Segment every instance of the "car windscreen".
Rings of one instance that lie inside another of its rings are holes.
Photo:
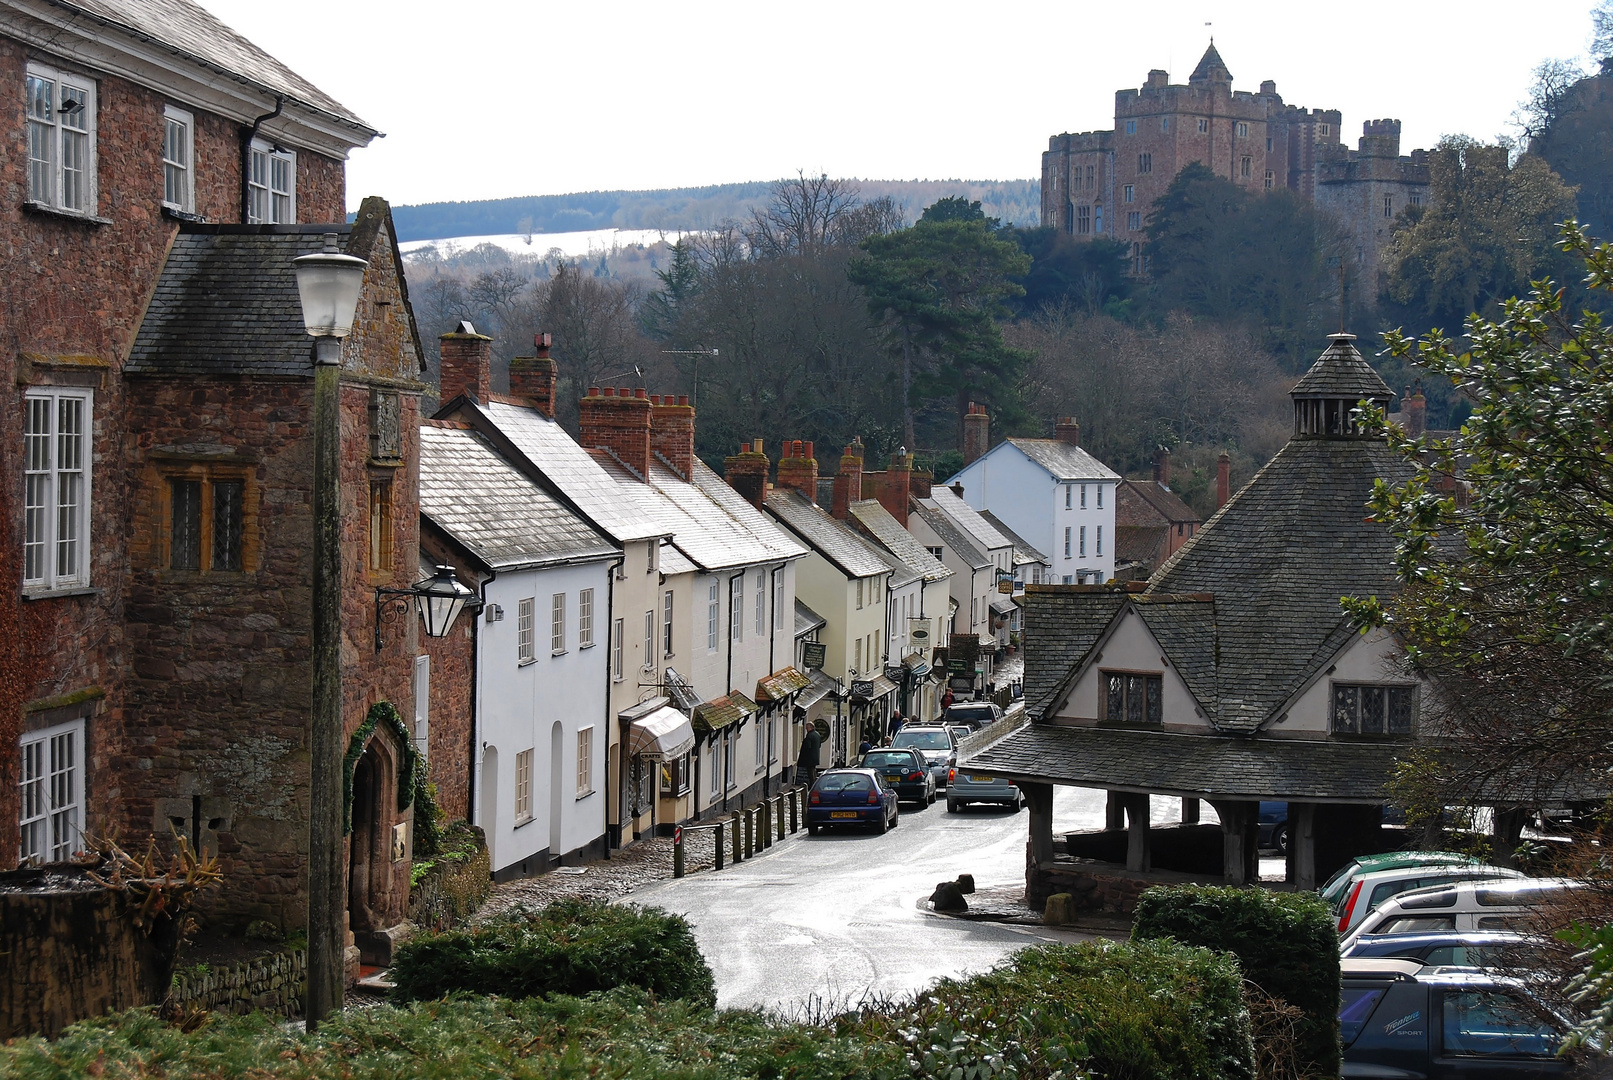
[[[991,720],[993,715],[990,705],[982,705],[980,706],[955,706],[948,710],[947,715],[948,719]]]
[[[877,769],[906,769],[915,767],[914,756],[909,752],[875,751],[864,755],[863,764],[867,767]]]
[[[1371,933],[1379,935],[1388,935],[1455,930],[1455,916],[1421,915],[1417,916],[1403,915],[1388,918],[1371,929]]]
[[[817,790],[823,793],[832,793],[858,791],[865,792],[872,790],[872,783],[870,779],[859,774],[851,774],[830,774],[820,777],[816,785]]]
[[[952,744],[950,736],[944,731],[909,731],[903,730],[892,741],[892,745],[930,750],[951,749]]]
[[[1385,991],[1384,987],[1366,987],[1345,985],[1342,989],[1339,1019],[1342,1045],[1348,1046],[1357,1038]]]

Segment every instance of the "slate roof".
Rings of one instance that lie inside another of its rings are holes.
[[[351,111],[195,3],[185,0],[50,0],[55,6],[79,12],[97,21],[111,25],[132,36],[158,44],[213,69],[271,93],[281,94],[305,107],[343,121],[373,136],[378,133]]]
[[[469,429],[428,422],[420,428],[419,499],[421,512],[491,570],[518,569],[612,557],[621,553],[615,544],[501,456],[483,436]]]
[[[1051,559],[1010,529],[996,516],[990,510],[983,510],[979,512],[982,517],[1011,542],[1014,548],[1014,565],[1038,563],[1051,566]]]
[[[826,626],[826,620],[815,612],[798,598],[794,606],[794,636],[800,637],[818,628]]]
[[[1005,443],[1011,445],[1058,480],[1120,480],[1120,475],[1107,467],[1078,446],[1056,439],[1008,438]]]
[[[1023,694],[1027,711],[1033,719],[1038,718],[1051,706],[1058,705],[1052,697],[1074,666],[1082,662],[1126,600],[1126,594],[1118,590],[1086,585],[1033,585],[1026,585],[1024,609],[1024,667]]]
[[[1173,527],[1161,524],[1149,526],[1116,526],[1115,557],[1117,564],[1137,563],[1154,569],[1161,562],[1167,549],[1168,534]]]
[[[345,251],[351,238],[348,225],[315,226],[237,226],[215,229],[182,228],[170,249],[124,369],[126,373],[166,375],[242,375],[312,377],[311,340],[305,330],[292,259],[324,250],[323,233],[338,232],[338,247]]]
[[[1117,528],[1183,523],[1197,523],[1201,520],[1198,514],[1166,486],[1156,481],[1126,479],[1117,486],[1115,511]]]
[[[935,487],[927,501],[936,509],[950,518],[970,537],[977,548],[986,553],[1005,548],[1012,548],[1013,542],[951,490],[944,487]]]
[[[993,564],[989,558],[978,549],[964,530],[949,516],[936,509],[925,500],[914,499],[912,513],[920,517],[942,542],[945,547],[951,548],[956,556],[975,570],[991,568]]]
[[[1212,41],[1194,71],[1190,77],[1190,82],[1201,81],[1210,79],[1212,71],[1219,69],[1230,80],[1231,74],[1214,45]]]
[[[951,577],[952,571],[927,551],[923,545],[877,500],[852,501],[848,506],[851,523],[927,583]]]
[[[1031,724],[1004,737],[966,760],[971,770],[1026,780],[1038,780],[1117,790],[1194,797],[1286,800],[1320,802],[1383,803],[1396,756],[1407,748],[1401,743],[1334,740],[1249,739],[1120,729]]]
[[[1355,400],[1370,398],[1387,400],[1393,397],[1393,391],[1353,345],[1354,335],[1339,334],[1330,336],[1330,345],[1290,392],[1293,397],[1345,397]]]
[[[793,489],[775,488],[765,495],[765,504],[768,510],[791,531],[848,577],[861,578],[895,572],[894,562],[845,523],[836,519]]]

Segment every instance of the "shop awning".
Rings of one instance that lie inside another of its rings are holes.
[[[896,692],[897,687],[881,673],[866,681],[872,685],[867,694],[856,694],[855,689],[864,680],[857,680],[853,685],[853,692],[852,697],[854,701],[875,701]]]
[[[931,666],[920,654],[914,654],[904,658],[903,663],[909,670],[913,679],[920,679],[931,673]]]
[[[993,613],[1000,616],[1011,616],[1015,611],[1017,606],[1012,599],[1008,598],[991,601],[990,608]]]
[[[694,748],[695,737],[690,719],[677,709],[666,704],[649,715],[631,722],[629,739],[629,754],[659,760],[674,759]]]
[[[793,666],[787,666],[758,680],[756,688],[756,702],[765,703],[786,700],[790,694],[803,689],[809,685],[809,678]]]
[[[798,709],[808,709],[836,690],[836,681],[819,670],[814,670],[810,673],[808,684],[796,698],[795,704]]]
[[[693,730],[701,734],[717,731],[740,722],[757,713],[759,709],[756,703],[741,693],[735,691],[700,704],[693,710]]]

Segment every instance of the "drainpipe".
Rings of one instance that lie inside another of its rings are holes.
[[[725,694],[732,693],[733,649],[735,624],[734,597],[734,578],[732,574],[728,580],[728,604],[730,624],[728,628],[725,685]],[[719,781],[722,792],[722,809],[726,811],[728,797],[726,777],[726,766],[731,754],[730,741],[725,727],[722,734],[722,763],[723,769]],[[742,629],[743,623],[743,602],[741,602],[737,625]],[[737,578],[743,583],[744,572],[741,571]]]
[[[614,625],[614,584],[617,572],[625,563],[625,544],[623,556],[607,565],[607,646],[604,659],[605,692],[604,729],[607,738],[606,753],[607,764],[610,733],[613,729],[611,705],[611,690],[613,683],[612,661]],[[604,831],[604,854],[608,860],[611,847],[610,825],[609,821],[611,801],[611,778],[607,767]],[[622,648],[625,657],[625,640],[626,628],[624,619]],[[620,789],[620,783],[618,779],[618,794]]]
[[[487,609],[487,588],[496,577],[496,572],[491,572],[480,582],[479,591],[483,606],[476,611],[471,634],[471,656],[472,678],[470,688],[470,705],[472,722],[468,768],[469,795],[468,802],[468,818],[474,822],[478,820],[481,810],[479,784],[481,739],[482,725],[478,707],[479,695],[478,691],[481,679],[479,642],[481,616]]]
[[[285,99],[284,95],[276,95],[276,106],[272,111],[256,118],[249,129],[243,134],[241,150],[240,223],[245,224],[250,221],[250,186],[251,144],[256,137],[263,123],[280,115],[283,109]]]

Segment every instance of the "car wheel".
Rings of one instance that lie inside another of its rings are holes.
[[[889,826],[891,828],[896,828],[900,822],[900,811],[898,806],[896,814],[892,816]]]
[[[805,827],[809,836],[813,836],[817,835],[820,829],[820,826],[810,823]]]
[[[1273,836],[1273,845],[1278,852],[1286,856],[1289,846],[1289,833],[1287,823],[1279,825],[1274,831]]]
[[[959,811],[960,805],[957,801],[949,798],[946,805],[947,812],[952,813],[956,813]]]
[[[936,791],[932,790],[927,795],[927,805],[933,805],[937,799],[937,795]]]
[[[887,818],[882,814],[875,827],[875,833],[881,835],[885,834],[890,826]]]

